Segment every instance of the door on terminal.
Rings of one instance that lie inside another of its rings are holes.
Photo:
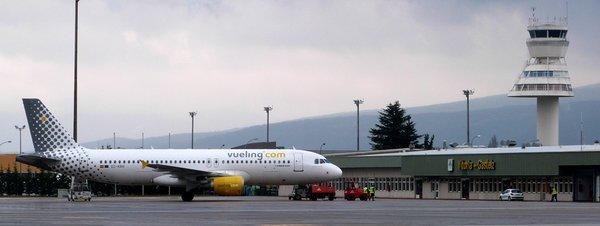
[[[467,178],[465,178],[461,180],[461,198],[464,199],[469,199],[469,188],[470,180]]]
[[[580,174],[575,176],[573,182],[573,200],[576,201],[593,201],[594,194],[592,193],[594,192],[593,185],[593,181],[594,177],[591,175],[587,175],[582,173]]]
[[[422,198],[423,192],[422,193],[423,183],[423,179],[415,179],[415,194],[418,198]]]

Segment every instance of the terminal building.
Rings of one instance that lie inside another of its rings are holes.
[[[343,197],[343,190],[348,186],[374,186],[376,190],[376,197],[389,198],[498,200],[501,191],[511,188],[520,189],[524,194],[524,200],[547,201],[551,199],[550,191],[552,187],[558,188],[558,201],[600,201],[600,144],[593,145],[575,146],[483,148],[448,149],[424,151],[412,151],[403,149],[333,154],[327,155],[328,160],[343,169],[343,178],[332,182],[336,188],[338,197]],[[287,195],[292,188],[281,186],[279,195]]]
[[[333,182],[338,191],[338,196],[343,196],[343,189],[348,186],[374,186],[378,197],[400,198],[481,199],[488,200],[499,199],[499,193],[505,189],[520,189],[524,194],[526,200],[551,200],[551,188],[558,188],[558,201],[600,201],[600,145],[559,146],[559,98],[574,96],[565,58],[569,42],[567,38],[567,17],[557,18],[553,20],[541,21],[533,14],[527,27],[529,37],[526,42],[530,56],[512,89],[508,93],[509,97],[537,98],[537,138],[541,147],[472,148],[425,151],[391,150],[362,152],[329,155],[328,160],[341,167],[344,173],[343,178]]]

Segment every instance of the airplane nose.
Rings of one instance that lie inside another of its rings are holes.
[[[340,178],[341,178],[341,177],[343,173],[341,169],[337,166],[333,165],[332,174],[332,175],[335,179]]]

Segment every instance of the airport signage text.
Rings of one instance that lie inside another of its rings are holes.
[[[461,160],[459,163],[458,168],[465,171],[470,170],[494,170],[496,169],[496,165],[494,161],[492,160],[480,160],[476,161],[466,160]]]

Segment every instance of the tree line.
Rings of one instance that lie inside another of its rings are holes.
[[[14,168],[4,169],[0,166],[0,196],[19,196],[25,194],[29,195],[50,196],[56,196],[58,189],[64,188],[65,189],[69,188],[71,180],[69,176],[59,174],[43,170],[39,173],[32,172],[28,166],[26,173],[19,173],[15,164]]]

